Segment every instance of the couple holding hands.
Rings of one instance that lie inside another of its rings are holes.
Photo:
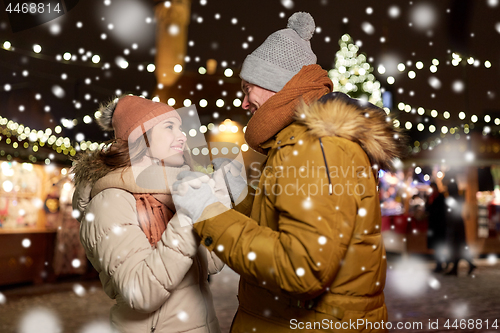
[[[82,153],[75,161],[73,170],[76,187],[72,205],[81,224],[80,236],[88,258],[99,273],[104,290],[116,303],[111,310],[111,325],[117,332],[220,332],[207,277],[220,271],[226,264],[240,275],[238,311],[232,323],[231,332],[289,332],[291,321],[344,323],[361,319],[374,322],[387,321],[387,313],[383,293],[386,271],[385,252],[380,231],[380,206],[377,190],[377,170],[390,168],[392,159],[401,156],[403,138],[382,109],[331,90],[333,85],[326,72],[317,63],[310,42],[315,29],[314,19],[308,13],[298,12],[289,18],[287,27],[272,34],[244,61],[240,75],[245,96],[242,107],[252,113],[244,138],[251,148],[268,156],[262,168],[276,169],[321,166],[325,171],[312,177],[261,175],[257,189],[247,186],[243,165],[235,160],[217,159],[213,161],[214,171],[211,175],[194,172],[196,166],[187,147],[180,114],[168,105],[135,96],[123,96],[102,107],[98,122],[104,130],[114,130],[114,139],[102,149],[90,154]],[[374,172],[331,177],[329,167],[347,168],[358,167]],[[300,189],[311,185],[326,186],[320,195],[308,195]],[[363,193],[338,191],[347,184],[362,185]],[[275,189],[298,186],[295,192],[280,195]],[[308,332],[325,330],[316,326]]]

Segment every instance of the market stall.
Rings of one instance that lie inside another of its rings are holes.
[[[0,160],[0,242],[1,246],[0,257],[0,285],[32,281],[38,283],[53,279],[58,275],[84,273],[87,262],[79,241],[79,223],[72,217],[71,198],[73,191],[73,186],[67,174],[68,168],[14,161]]]
[[[494,137],[475,134],[459,138],[437,139],[432,142],[431,149],[420,150],[402,163],[400,170],[396,173],[381,174],[380,183],[380,191],[383,219],[382,230],[386,240],[388,251],[405,252],[431,253],[426,244],[429,228],[425,208],[425,204],[432,191],[430,184],[436,182],[439,192],[447,191],[441,182],[448,171],[454,173],[460,192],[465,197],[465,206],[462,213],[464,219],[467,242],[475,255],[494,253],[500,253],[500,142]]]

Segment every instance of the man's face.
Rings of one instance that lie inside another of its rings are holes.
[[[248,82],[242,79],[242,90],[245,95],[242,105],[243,109],[250,111],[252,115],[271,97],[276,93],[256,85]]]

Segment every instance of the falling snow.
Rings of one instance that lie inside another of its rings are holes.
[[[466,318],[468,315],[468,305],[465,303],[455,303],[457,304],[453,304],[451,309],[453,314],[455,318]]]
[[[394,6],[389,7],[388,12],[389,17],[394,18],[398,18],[400,15],[400,8],[398,6],[392,5]]]
[[[426,32],[421,34],[429,37],[437,35],[439,31],[437,28],[431,31],[442,18],[439,18],[440,12],[432,5],[428,3],[421,3],[415,2],[408,12],[402,6],[403,10],[398,6],[394,5],[381,9],[375,5],[376,15],[372,15],[375,12],[371,7],[365,8],[365,13],[372,16],[368,19],[372,20],[377,15],[387,13],[388,17],[394,20],[400,18],[400,21],[407,20],[405,26],[409,23],[418,30]],[[127,29],[120,27],[124,20],[123,17],[131,17],[123,14],[117,15],[120,13],[127,13],[126,11],[119,9],[119,1],[113,1],[105,0],[104,5],[115,12],[110,14],[102,13],[105,19],[102,23],[103,27],[100,35],[103,40],[108,39],[121,42],[124,46],[129,47],[132,41],[137,41],[137,38],[134,38],[131,33],[124,33]],[[404,76],[404,79],[399,79],[406,73],[400,73],[397,69],[397,64],[407,60],[401,58],[406,56],[401,52],[401,55],[392,53],[393,54],[383,53],[377,54],[369,54],[376,59],[377,65],[380,65],[378,70],[379,74],[385,78],[387,76],[395,76],[397,80],[396,84],[404,85],[408,77]],[[403,264],[400,266],[395,266],[394,272],[405,278],[399,280],[406,278],[410,281],[400,282],[404,285],[400,286],[396,283],[393,285],[408,290],[413,288],[412,283],[415,282],[413,275],[419,276],[423,282],[423,285],[417,282],[418,290],[423,290],[428,287],[437,290],[440,288],[440,281],[434,278],[424,278],[418,270],[412,270]],[[127,49],[122,52],[126,55],[132,55],[128,57],[130,61],[130,67],[128,61],[123,57],[112,57],[104,60],[114,64],[119,67],[117,70],[127,74],[124,70],[132,68],[144,72],[138,74],[149,75],[144,71],[148,63],[138,64],[133,58],[134,53]],[[130,29],[141,30],[148,29],[147,22],[153,23],[152,14],[140,6],[139,1],[131,1],[138,10],[134,12],[133,18],[133,22],[130,22]],[[361,26],[362,30],[368,35],[373,36],[361,36],[368,47],[371,43],[370,38],[381,43],[387,43],[388,46],[392,40],[388,39],[384,36],[379,36],[383,28],[374,21],[372,23],[368,22],[364,22]],[[450,87],[450,81],[446,81],[440,72],[433,76],[429,77],[422,72],[416,72],[420,74],[415,80],[421,79],[422,81],[427,88],[439,89],[443,86]],[[72,93],[70,88],[66,86],[53,85],[52,88],[52,94],[60,99],[64,98]],[[314,36],[319,40],[329,43],[333,38],[334,42],[338,37],[334,32],[328,30],[327,26],[323,24],[323,28],[317,27],[316,33],[332,34],[332,37],[328,36],[324,37]],[[241,46],[240,51],[243,49],[249,52],[258,45],[254,44],[248,44],[253,42],[253,37],[249,36],[246,41],[244,37],[234,46]],[[108,332],[110,328],[101,323],[102,327],[97,324],[89,325],[81,331],[82,333],[99,332]],[[468,308],[467,304],[459,304],[452,309],[456,316],[462,317],[466,316],[468,312]],[[456,93],[461,93],[464,91],[466,82],[458,80],[451,84],[452,91]],[[221,19],[221,15],[217,13],[216,14],[210,13],[213,16],[205,15],[205,21],[202,16],[197,16],[195,22],[207,24],[214,16],[216,20]],[[68,71],[69,77],[66,73],[60,74],[61,72],[56,73],[55,75],[65,81],[64,84],[67,84],[75,79],[72,72]],[[196,57],[196,54],[185,55],[184,61],[188,62],[195,58],[197,62],[201,62],[196,66],[204,66],[205,58]],[[62,33],[60,24],[50,24],[49,29],[50,33],[55,37]],[[171,24],[167,31],[173,36],[177,36],[181,30],[177,24]],[[288,10],[293,9],[294,5],[294,0],[281,0],[281,5]],[[224,112],[219,113],[212,110],[207,109],[207,114],[212,114],[215,119],[219,118],[222,119],[226,116]],[[235,17],[231,19],[226,16],[223,21],[227,25],[230,23],[234,25],[238,24],[238,18]],[[489,24],[488,28],[491,33],[494,28],[500,34],[500,22],[493,24]],[[73,132],[70,136],[74,136],[77,141],[83,141],[86,136],[82,133],[77,133]],[[116,91],[117,95],[128,91],[124,86],[120,86],[120,90],[115,87],[110,87],[111,91]],[[498,7],[498,0],[484,0],[490,8]],[[20,73],[25,77],[32,78],[34,72],[28,72],[27,70],[19,71],[17,71],[18,78]],[[355,21],[355,17],[346,17],[341,20],[345,24],[351,21],[359,25],[359,21]],[[488,257],[488,263],[492,265],[497,264],[497,258],[494,254]],[[415,61],[419,60],[430,61],[422,57],[420,60],[419,58],[424,52],[417,51],[417,55],[413,54],[415,58],[411,58]],[[475,59],[473,63],[474,67],[478,68],[483,64],[486,59],[479,60]],[[46,100],[42,100],[43,109],[48,113],[51,109]],[[468,151],[464,156],[467,161],[474,160],[474,154]],[[495,99],[495,91],[487,91],[486,94],[489,100]],[[318,238],[319,245],[324,245],[328,241],[326,237],[322,236]],[[82,56],[78,56],[79,60],[88,60],[84,50],[78,52]],[[78,106],[85,110],[92,109],[79,102],[74,104],[76,108]],[[3,84],[4,91],[11,91],[12,85],[8,83]],[[255,260],[257,255],[253,252],[248,253],[248,260]],[[289,13],[273,13],[274,17],[277,15],[282,18],[288,17]],[[310,208],[312,203],[309,199],[304,202],[304,208]],[[299,268],[296,272],[297,276],[302,276],[304,272],[303,268]],[[27,104],[16,106],[20,112],[24,111]],[[6,300],[5,296],[0,293],[0,304],[4,304]],[[90,222],[95,218],[90,214],[86,214],[86,220]],[[195,87],[200,91],[204,88],[201,83],[197,83]],[[80,216],[80,212],[76,210],[71,215],[76,218]],[[213,100],[209,100],[210,106],[214,106],[215,100],[220,97],[216,96]],[[76,27],[80,28],[84,27],[84,23],[80,22],[76,22]],[[143,85],[141,94],[147,95],[149,93]],[[95,80],[93,84],[89,78],[85,83],[92,86],[96,84]],[[207,0],[200,0],[200,5],[204,6],[207,4]],[[402,94],[405,91],[401,85],[397,91]],[[220,244],[217,248],[218,251],[223,251],[224,247]],[[193,47],[195,44],[195,40],[189,42],[189,46]],[[92,97],[86,94],[84,99],[89,101]],[[226,99],[220,101],[231,104],[233,102]],[[54,332],[61,331],[60,327],[55,326]],[[361,47],[362,43],[359,39],[355,44]],[[110,65],[106,64],[101,66],[106,69],[109,69]],[[221,49],[224,47],[221,41],[217,46]],[[366,210],[362,215],[361,208],[358,214],[362,216],[366,215]],[[428,45],[437,45],[437,39],[434,44],[431,40]],[[227,67],[227,63],[220,63],[223,68]],[[247,33],[254,33],[250,26]],[[441,58],[440,59],[444,65],[447,59]],[[232,96],[232,91],[229,90],[230,94],[221,94],[222,96],[227,95]],[[330,47],[337,44],[333,43],[329,45],[325,45],[325,47]],[[408,95],[413,97],[413,91],[409,91]],[[57,105],[53,104],[54,112],[57,110]],[[88,22],[84,20],[86,29],[89,25]],[[36,100],[42,99],[41,95],[37,95]],[[324,0],[321,3],[326,6],[328,2]],[[256,39],[262,37],[255,32]],[[73,55],[68,59],[75,59],[77,55]],[[218,84],[222,85],[224,82],[219,79]],[[135,48],[132,45],[132,50],[137,48],[137,44],[132,44],[136,46]],[[428,77],[427,81],[429,86],[425,85],[425,80]],[[158,89],[163,89],[163,86],[158,85]],[[407,72],[411,65],[407,64]],[[80,285],[81,288],[85,294],[85,289]],[[99,33],[94,38],[99,39]],[[499,59],[489,59],[493,62]],[[213,47],[214,43],[211,47],[215,50],[218,47]],[[391,33],[386,35],[392,38]],[[412,112],[415,113],[415,108],[412,108]],[[428,67],[429,63],[426,63],[426,70]],[[140,19],[134,19],[140,15]],[[397,98],[405,98],[402,95]],[[181,312],[177,315],[182,317]],[[384,48],[385,45],[378,45]],[[68,51],[75,52],[75,49]],[[244,23],[243,18],[240,23]],[[88,48],[88,44],[83,47]],[[236,29],[240,30],[239,25]],[[99,98],[97,95],[93,98]],[[50,54],[51,50],[46,53]],[[407,91],[412,88],[408,87]],[[180,100],[182,105],[183,99]],[[74,290],[77,295],[78,293],[76,290]],[[409,17],[405,16],[409,13]],[[465,60],[460,64],[464,64]],[[480,69],[484,70],[484,66]],[[471,72],[475,70],[471,68]],[[104,74],[101,78],[105,78]],[[15,86],[14,82],[10,82]],[[484,127],[485,131],[488,127]],[[418,268],[418,264],[414,267]],[[411,31],[412,29],[405,28]],[[107,31],[103,34],[102,31]],[[376,32],[380,33],[377,36]],[[395,51],[400,53],[400,50]],[[113,69],[116,68],[113,64]],[[48,91],[47,95],[51,94]],[[44,95],[45,99],[48,96]],[[367,18],[363,15],[365,20]],[[55,57],[51,55],[52,59]],[[23,240],[23,247],[25,240]],[[475,32],[479,35],[478,31]],[[104,43],[102,41],[97,42]],[[193,61],[192,65],[195,65]],[[190,89],[194,89],[192,86]],[[418,95],[422,96],[423,94]]]
[[[487,0],[487,4],[491,7],[497,7],[499,2],[498,0]]]
[[[80,333],[117,333],[112,328],[109,321],[102,320],[100,321],[92,322],[85,325],[79,332]]]
[[[43,308],[34,308],[23,314],[21,318],[18,333],[30,333],[34,332],[41,333],[58,333],[62,332],[60,321],[56,314],[51,311],[51,310]]]
[[[415,259],[402,259],[393,266],[393,274],[390,275],[391,279],[391,282],[398,292],[404,295],[411,296],[417,295],[423,292],[428,284],[429,276],[428,270],[425,262]]]
[[[85,296],[86,292],[85,288],[81,285],[77,283],[73,285],[73,292],[77,295],[81,297]]]
[[[456,93],[461,93],[465,89],[465,85],[463,81],[459,80],[457,80],[452,83],[452,90]]]
[[[490,265],[496,265],[498,261],[498,259],[496,255],[495,254],[492,254],[488,255],[487,259],[487,263]]]
[[[71,263],[71,265],[75,268],[76,268],[80,267],[81,263],[79,259],[73,259]]]
[[[177,313],[177,317],[180,321],[185,322],[187,322],[189,320],[189,316],[185,311],[181,311]]]
[[[429,85],[435,89],[440,89],[442,85],[440,80],[436,77],[434,76],[430,76],[428,80]]]
[[[440,289],[441,285],[441,283],[436,278],[432,277],[430,279],[429,277],[428,283],[431,288],[436,289],[434,290]]]
[[[65,92],[63,88],[57,85],[54,85],[52,88],[52,92],[56,97],[60,98],[64,98],[65,94]]]
[[[22,246],[25,248],[29,248],[31,245],[31,240],[27,238],[26,238],[22,240]]]
[[[370,35],[374,33],[375,32],[375,28],[371,23],[367,22],[363,22],[361,26],[362,29],[365,33]]]
[[[411,21],[418,30],[424,30],[432,28],[437,22],[437,15],[435,7],[429,3],[419,3],[412,8],[410,12]]]
[[[293,0],[281,0],[281,4],[287,9],[292,9],[294,7],[294,3]]]
[[[381,65],[383,66],[383,73],[380,74],[393,75],[399,73],[398,69],[397,68],[398,64],[401,63],[401,57],[393,53],[384,53],[379,60]]]

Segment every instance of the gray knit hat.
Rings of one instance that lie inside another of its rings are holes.
[[[316,64],[317,58],[313,52],[309,41],[312,37],[315,30],[315,23],[313,18],[309,13],[303,12],[296,12],[288,20],[287,28],[275,32],[268,37],[254,52],[247,56],[243,63],[240,78],[248,82],[269,90],[276,92],[280,91],[288,81],[306,65]]]

